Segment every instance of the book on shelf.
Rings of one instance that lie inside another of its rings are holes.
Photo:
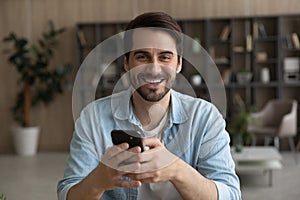
[[[260,37],[263,38],[267,37],[267,33],[266,32],[265,27],[262,23],[258,23],[258,32]]]
[[[229,37],[231,30],[229,25],[225,25],[227,26],[224,26],[219,36],[219,38],[221,41],[225,41],[229,39]]]
[[[251,35],[247,35],[246,38],[246,48],[247,52],[252,52],[253,47],[252,46],[252,36]]]
[[[82,30],[79,30],[78,33],[78,37],[79,41],[82,46],[85,46],[87,43],[85,36]]]
[[[253,24],[253,38],[256,39],[258,38],[258,24],[259,23],[255,22]]]
[[[286,46],[289,50],[290,49],[294,48],[292,41],[291,36],[290,34],[287,34],[285,38],[286,42]]]
[[[231,69],[225,69],[222,73],[221,77],[225,85],[229,84],[231,79]]]
[[[295,33],[292,33],[291,37],[294,48],[299,49],[300,49],[300,44],[298,34],[294,32]]]
[[[224,56],[219,56],[221,57],[216,57],[214,58],[214,62],[217,64],[228,64],[229,63],[229,59],[228,58]]]

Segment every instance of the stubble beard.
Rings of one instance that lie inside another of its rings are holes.
[[[164,87],[164,91],[160,93],[156,94],[156,93],[158,89],[148,89],[148,92],[144,92],[142,87],[137,88],[136,90],[141,97],[145,100],[151,102],[157,102],[161,100],[167,95],[170,90],[170,88],[166,87]]]

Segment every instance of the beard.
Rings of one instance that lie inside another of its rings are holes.
[[[136,90],[143,99],[150,102],[157,102],[164,98],[166,95],[170,90],[170,88],[166,87],[165,86],[162,92],[158,92],[159,89],[146,89],[149,91],[144,91],[142,86],[136,89]]]
[[[134,79],[132,76],[130,80],[132,85],[139,95],[145,100],[151,102],[157,102],[164,98],[169,91],[174,81],[169,75],[165,73],[161,73],[154,76],[152,74],[144,73],[140,73],[136,78],[138,79]],[[156,84],[147,82],[147,80],[161,80],[161,82]]]

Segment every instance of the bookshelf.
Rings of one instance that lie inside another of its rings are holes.
[[[248,107],[254,105],[258,111],[265,105],[267,101],[273,98],[291,98],[296,99],[300,104],[300,87],[299,68],[294,70],[293,75],[287,74],[284,64],[287,58],[296,58],[300,59],[300,48],[298,45],[300,34],[300,15],[282,15],[280,16],[255,16],[224,18],[190,19],[177,20],[184,33],[201,44],[210,55],[216,64],[224,81],[227,98],[227,115],[226,120],[230,121],[233,115],[235,107],[232,103],[232,98],[235,94],[239,94],[245,102]],[[80,23],[76,25],[77,41],[78,67],[82,63],[87,54],[98,44],[109,37],[124,30],[127,22],[104,23]],[[102,97],[111,94],[114,85],[119,78],[123,71],[123,59],[121,56],[111,64],[113,69],[105,73],[99,81],[95,98]],[[209,95],[205,83],[202,78],[201,85],[192,85],[198,97],[209,100]],[[190,63],[184,60],[182,74],[189,81],[197,72]],[[239,73],[245,71],[250,72],[252,76],[249,82],[238,82],[237,77]],[[82,93],[88,92],[89,85],[82,85]],[[83,100],[82,102],[85,106],[84,95],[82,95]],[[292,78],[295,73],[299,77]],[[290,80],[286,80],[286,76],[290,76]],[[300,129],[300,121],[298,126],[298,132]],[[194,51],[200,50],[195,47]],[[298,110],[298,121],[300,118]]]

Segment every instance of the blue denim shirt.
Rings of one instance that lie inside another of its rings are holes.
[[[207,178],[212,180],[216,184],[218,191],[219,200],[230,200],[241,199],[240,184],[234,168],[234,163],[230,153],[229,136],[225,129],[225,122],[222,116],[214,106],[210,103],[201,99],[191,97],[171,90],[171,104],[168,122],[164,132],[163,142],[168,150],[179,157]],[[131,90],[127,90],[112,96],[97,100],[87,106],[81,113],[80,117],[76,120],[75,129],[70,148],[70,153],[65,170],[63,179],[59,181],[57,190],[59,200],[65,200],[68,190],[87,176],[99,163],[106,149],[113,145],[111,139],[110,133],[113,129],[136,130],[142,133],[142,126],[133,113],[133,109],[130,98],[131,96]],[[105,192],[101,199],[105,200],[114,199],[137,199],[138,189],[126,188],[117,188]]]

